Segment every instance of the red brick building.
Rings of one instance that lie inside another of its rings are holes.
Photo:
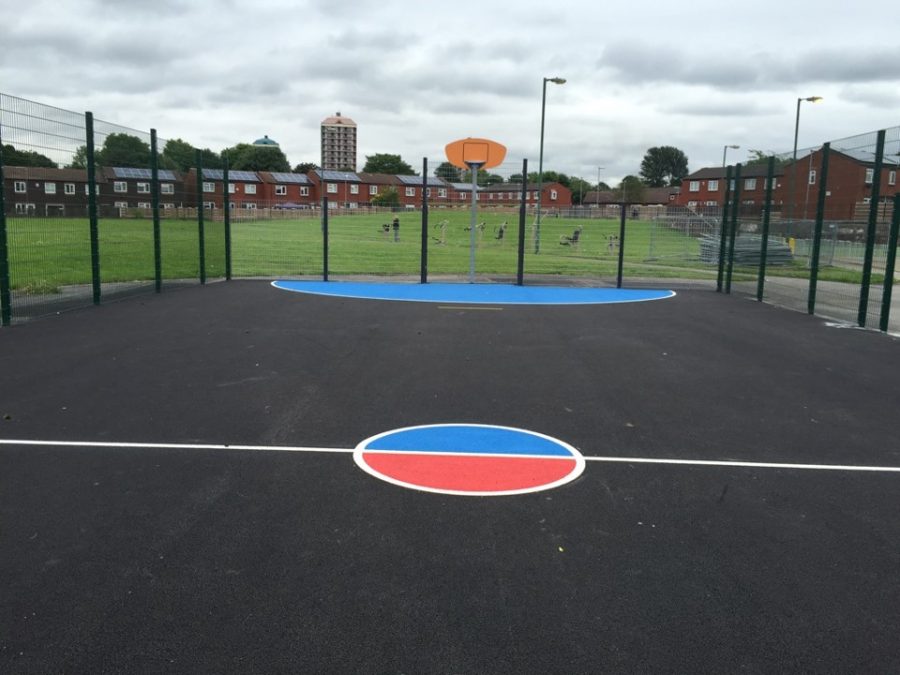
[[[303,209],[314,208],[317,204],[317,193],[315,184],[306,174],[289,172],[272,172],[258,171],[261,182],[261,204],[260,208]]]
[[[5,166],[3,170],[4,176],[4,200],[10,215],[63,216],[86,216],[88,200],[87,191],[87,171],[83,169],[65,169]],[[101,174],[96,177],[98,189],[105,187],[105,179]]]

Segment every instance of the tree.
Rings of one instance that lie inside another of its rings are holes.
[[[126,133],[112,133],[107,136],[101,149],[95,152],[95,163],[101,166],[114,167],[150,168],[150,145],[139,138]]]
[[[486,186],[498,184],[505,182],[502,176],[488,172],[484,169],[479,169],[476,179],[477,186]],[[460,182],[471,185],[472,179],[471,170],[462,172]]]
[[[565,174],[550,170],[546,170],[541,174],[537,172],[529,172],[529,183],[537,183],[540,175],[542,184],[556,182],[566,187],[570,187],[571,180],[570,177]]]
[[[684,177],[688,175],[688,159],[684,152],[677,148],[670,146],[661,146],[648,149],[641,163],[640,174],[647,186],[654,187],[679,186]]]
[[[445,161],[438,166],[434,171],[434,175],[449,182],[461,182],[461,169],[460,169],[449,162]]]
[[[303,162],[296,165],[293,170],[296,173],[301,173],[305,174],[310,172],[319,168],[318,165],[312,162]]]
[[[236,170],[290,172],[290,165],[282,150],[278,146],[268,145],[254,145],[242,143],[222,151],[222,156],[228,158],[230,168]]]
[[[4,145],[2,149],[3,151],[3,164],[10,166],[34,167],[57,168],[57,164],[48,157],[35,151],[30,151],[18,150],[12,145]]]
[[[569,187],[572,192],[572,199],[574,204],[582,204],[584,198],[589,191],[593,189],[592,184],[585,180],[577,177],[570,179],[570,183]]]
[[[378,206],[395,207],[400,207],[400,200],[398,192],[394,187],[388,187],[377,195],[373,196],[371,200],[372,205]]]
[[[630,203],[642,202],[646,188],[645,184],[639,177],[632,175],[627,175],[621,182],[615,191],[615,197]]]
[[[80,145],[76,150],[70,163],[64,168],[87,169],[87,147],[84,145]]]
[[[396,155],[380,153],[377,153],[371,156],[366,156],[366,163],[362,170],[364,173],[379,173],[397,175],[416,175],[416,173],[410,165],[403,161],[400,155]]]
[[[179,138],[166,141],[162,154],[162,157],[166,158],[173,163],[178,170],[185,172],[196,165],[196,150],[192,145]]]
[[[745,166],[758,165],[765,165],[771,156],[775,156],[775,167],[777,168],[783,166],[789,162],[788,158],[779,156],[771,152],[765,152],[761,150],[750,149],[748,152],[749,156],[744,164]]]

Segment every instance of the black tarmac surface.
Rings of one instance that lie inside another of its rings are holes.
[[[255,451],[2,445],[0,457],[0,673],[657,673],[900,672],[900,473],[590,462],[579,480],[554,490],[519,496],[476,498],[423,493],[381,482],[357,468],[348,454]],[[222,283],[117,303],[0,330],[0,438],[71,441],[349,447],[378,432],[415,424],[470,422],[520,427],[558,437],[590,456],[882,466],[899,467],[900,341],[879,333],[826,327],[820,319],[706,291],[630,305],[480,309],[304,296],[251,281]]]

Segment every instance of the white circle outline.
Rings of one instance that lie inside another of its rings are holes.
[[[584,457],[574,446],[546,434],[509,426],[459,422],[408,426],[383,432],[362,440],[353,451],[353,458],[358,467],[375,478],[402,487],[419,491],[441,494],[487,497],[525,494],[553,489],[573,481],[583,473],[586,465]],[[491,491],[467,491],[433,488],[405,482],[381,473],[366,463],[364,456],[365,452],[388,454],[432,454],[466,456],[514,458],[518,457],[575,460],[575,466],[569,474],[555,481],[534,487],[511,490]],[[527,434],[556,443],[571,453],[571,457],[544,455],[520,455],[504,453],[476,453],[458,452],[454,453],[427,451],[418,452],[406,450],[398,451],[370,449],[364,446],[390,434],[419,429],[443,428],[444,427],[470,427],[499,429]]]

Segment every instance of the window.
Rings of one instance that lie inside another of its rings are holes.
[[[874,176],[874,169],[870,168],[868,168],[867,170],[866,168],[865,179],[865,183],[868,184],[872,184]]]
[[[275,188],[275,195],[278,196],[283,196],[287,195],[287,186],[285,185],[276,185]]]
[[[557,198],[558,194],[556,190],[551,190],[550,193],[550,197],[551,201],[553,201],[557,200]]]
[[[255,210],[257,207],[256,203],[255,203],[248,202],[243,204],[243,208],[246,210]]]
[[[332,194],[336,194],[338,190],[337,191],[337,187],[338,187],[336,183],[327,183],[327,192]]]
[[[121,181],[114,181],[114,192],[119,193],[127,193],[128,189],[127,182]]]
[[[148,202],[138,202],[137,206],[141,209],[151,209],[151,204]]]
[[[215,193],[215,184],[212,182],[203,182],[203,193]],[[212,202],[207,202],[210,203]]]
[[[244,184],[244,193],[247,194],[256,194],[257,192],[257,186],[254,184]]]
[[[162,183],[160,187],[161,194],[174,194],[174,185],[170,183]]]
[[[415,187],[406,187],[405,190],[405,195],[408,197],[414,197],[415,195]]]
[[[755,190],[757,182],[756,178],[746,178],[744,184],[744,189],[749,191],[750,190]]]
[[[51,182],[46,182],[44,188],[45,186],[45,194],[56,194],[56,184]]]
[[[735,188],[735,180],[733,179],[729,181],[729,188],[728,186],[729,191],[734,192]]]
[[[431,188],[429,187],[427,188],[426,189],[426,197],[431,197]]]
[[[814,170],[810,170],[809,172],[808,183],[810,185],[815,185],[816,181],[816,171]]]
[[[718,191],[719,187],[719,181],[717,180],[709,180],[708,183],[708,190],[714,192]]]
[[[369,194],[372,195],[377,195],[378,193],[378,186],[376,185],[370,185],[369,188]]]
[[[26,193],[26,181],[14,181],[14,193]]]
[[[33,215],[36,210],[35,203],[15,203],[15,213],[20,214]]]
[[[690,207],[696,207],[698,204],[698,202],[696,201],[688,201],[687,204]]]
[[[300,195],[303,196],[308,196],[309,194],[309,187],[307,186],[301,186],[300,189]]]
[[[237,192],[237,188],[236,184],[232,183],[228,183],[228,193],[230,194],[234,194]]]
[[[359,185],[357,184],[351,184],[350,187],[350,193],[353,194],[359,194]]]
[[[136,185],[138,194],[150,194],[150,184],[146,182],[138,182]]]
[[[692,192],[699,192],[700,186],[700,182],[698,181],[690,181],[689,186],[689,191]]]
[[[445,188],[439,188],[438,191],[438,196],[442,198],[446,198],[447,196],[447,189]]]
[[[717,202],[713,200],[708,200],[710,201],[706,201],[705,204],[706,206],[711,207],[718,206],[718,204]]]
[[[214,210],[215,208],[215,203],[210,201],[206,201],[208,202],[203,202],[203,205],[204,209]]]
[[[896,185],[896,171],[890,171],[888,174],[888,185],[892,186]]]
[[[174,203],[164,203],[161,205],[164,210],[174,209],[175,207]]]
[[[123,201],[115,201],[114,204],[115,208],[119,208],[121,209],[128,208],[128,203]]]
[[[64,186],[64,193],[67,195],[74,195],[75,193],[75,184],[73,183],[65,183]]]

